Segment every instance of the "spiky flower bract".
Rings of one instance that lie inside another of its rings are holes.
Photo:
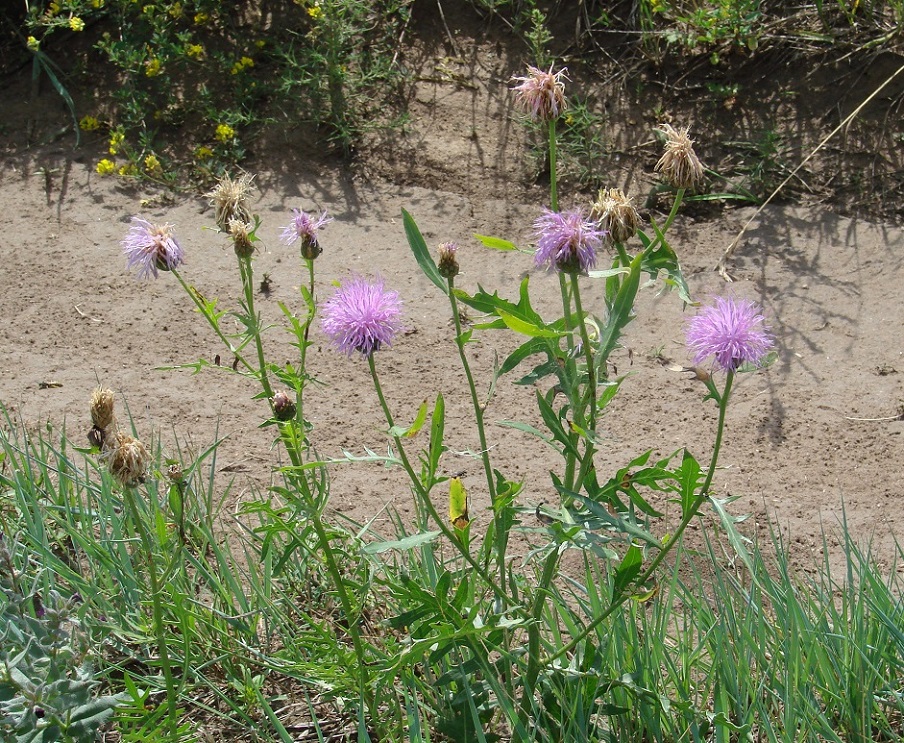
[[[694,151],[693,142],[689,137],[689,127],[676,129],[669,124],[662,124],[658,129],[666,135],[665,152],[655,166],[655,170],[662,173],[665,180],[675,188],[693,189],[704,178],[704,167]]]
[[[318,231],[333,220],[325,211],[317,218],[295,207],[293,211],[294,215],[291,223],[283,229],[282,236],[283,242],[288,245],[293,245],[297,240],[301,240],[301,255],[308,260],[313,260],[322,252],[318,240]]]
[[[224,174],[213,189],[206,194],[215,210],[215,222],[220,229],[229,232],[229,223],[233,220],[238,220],[243,223],[252,223],[252,216],[246,204],[248,197],[252,191],[252,185],[253,176],[244,172],[238,179],[232,179],[228,174]]]
[[[586,219],[583,213],[577,210],[558,212],[545,209],[543,215],[535,220],[534,225],[535,233],[538,239],[535,260],[537,266],[569,273],[585,273],[595,265],[597,252],[601,247],[607,232],[599,229],[595,223]]]
[[[760,367],[775,344],[759,306],[752,301],[727,297],[716,297],[714,303],[703,308],[689,321],[686,335],[688,348],[693,354],[693,364],[700,364],[710,357],[714,357],[716,366],[725,371],[734,372],[746,364]]]
[[[161,226],[155,225],[140,217],[134,216],[131,221],[132,225],[121,244],[127,260],[127,268],[131,269],[137,267],[138,278],[158,278],[158,270],[169,271],[184,263],[184,252],[173,233],[174,226],[168,223]]]
[[[440,275],[447,279],[452,279],[459,274],[460,269],[456,254],[457,252],[457,244],[449,242],[440,244],[438,248],[439,261],[437,265]]]
[[[105,430],[112,425],[114,418],[114,405],[115,399],[113,391],[107,388],[98,387],[93,391],[91,401],[90,411],[93,425]]]
[[[383,279],[370,281],[358,276],[352,276],[341,284],[330,298],[324,303],[322,327],[339,351],[350,356],[357,352],[368,357],[384,346],[390,346],[395,335],[402,330],[402,302],[397,292],[386,288]]]
[[[528,75],[520,77],[514,77],[511,81],[521,83],[512,88],[516,95],[516,99],[522,108],[535,120],[547,123],[556,119],[566,109],[567,105],[564,93],[565,89],[563,79],[568,79],[566,75],[567,67],[554,73],[552,66],[547,72],[533,66],[528,66]]]
[[[608,232],[609,241],[616,243],[624,243],[635,235],[640,224],[641,218],[630,198],[617,188],[601,189],[591,211],[591,218],[597,222],[600,228]]]

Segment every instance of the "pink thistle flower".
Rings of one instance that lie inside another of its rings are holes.
[[[158,270],[169,271],[184,263],[184,251],[173,233],[174,226],[168,223],[161,226],[153,224],[137,216],[131,218],[132,225],[121,243],[127,262],[127,269],[138,268],[137,274],[139,278],[158,278]]]
[[[585,218],[580,211],[555,212],[545,209],[544,214],[534,222],[535,233],[538,239],[535,261],[537,267],[546,267],[550,270],[557,270],[567,273],[585,273],[596,264],[596,252],[602,247],[602,241],[607,234],[605,230],[599,230],[597,224]]]
[[[395,335],[401,331],[402,303],[397,291],[386,289],[382,279],[369,282],[361,277],[353,276],[340,285],[334,294],[324,303],[322,327],[339,351],[350,356],[357,352],[368,357],[384,346],[390,346]]]
[[[322,252],[318,241],[317,234],[320,229],[333,220],[325,211],[316,219],[311,215],[297,208],[293,209],[294,215],[291,223],[282,230],[282,241],[290,246],[300,239],[302,256],[307,259],[314,259]]]
[[[723,370],[734,372],[745,364],[760,366],[774,346],[774,342],[758,305],[750,301],[723,297],[717,297],[714,304],[705,307],[689,321],[686,334],[688,347],[694,355],[693,364],[700,364],[710,356],[714,357],[716,365]]]
[[[528,75],[521,77],[513,77],[511,81],[521,83],[511,88],[516,94],[516,99],[524,110],[535,120],[546,122],[554,121],[566,109],[567,105],[564,94],[564,86],[563,79],[568,79],[566,75],[567,68],[562,69],[554,74],[551,66],[548,72],[533,66],[528,66]]]

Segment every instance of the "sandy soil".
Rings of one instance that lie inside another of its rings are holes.
[[[158,369],[224,353],[173,277],[141,282],[127,273],[119,245],[132,214],[174,223],[189,258],[182,274],[207,297],[218,297],[223,307],[236,308],[240,289],[232,248],[210,228],[213,214],[202,197],[172,196],[93,173],[99,142],[73,152],[68,137],[46,143],[67,117],[49,90],[27,107],[25,77],[7,86],[9,142],[0,152],[0,221],[5,249],[0,274],[0,397],[15,421],[33,428],[50,421],[81,443],[89,427],[88,400],[98,382],[120,392],[143,439],[161,438],[165,451],[196,452],[223,436],[217,465],[228,509],[266,488],[275,461],[268,430],[257,428],[268,412],[249,382],[223,369],[192,373]],[[829,207],[768,206],[749,229],[732,266],[736,282],[728,286],[711,268],[754,209],[727,210],[710,219],[679,219],[671,238],[696,298],[727,292],[762,302],[779,343],[779,361],[766,372],[747,376],[736,389],[716,491],[739,496],[734,513],[748,513],[761,534],[778,527],[789,535],[797,564],[811,569],[826,530],[831,545],[842,517],[862,540],[874,539],[884,560],[902,528],[901,484],[904,467],[904,346],[900,288],[904,283],[904,234],[897,226],[836,215]],[[264,219],[256,272],[271,276],[271,291],[257,295],[258,308],[269,322],[280,322],[279,301],[298,308],[302,272],[294,251],[277,239],[293,208],[327,209],[336,220],[323,231],[324,254],[317,261],[317,294],[324,299],[332,281],[353,272],[383,276],[404,297],[409,331],[377,359],[383,383],[398,421],[411,420],[420,402],[442,392],[448,405],[446,472],[463,472],[478,523],[487,521],[480,463],[457,452],[478,448],[468,420],[469,403],[444,299],[420,274],[407,246],[400,216],[403,207],[414,215],[429,244],[452,240],[461,244],[462,288],[473,291],[478,283],[512,297],[531,262],[528,255],[485,251],[471,235],[495,234],[529,247],[531,222],[543,203],[543,187],[524,183],[523,132],[512,120],[507,84],[511,61],[485,52],[466,71],[476,88],[426,73],[413,94],[412,124],[396,143],[372,142],[368,157],[349,170],[325,161],[292,159],[292,133],[252,164],[258,190],[252,207]],[[682,329],[689,315],[675,295],[660,295],[644,289],[618,361],[620,372],[633,371],[604,419],[599,471],[616,470],[647,448],[664,455],[686,445],[704,461],[712,444],[717,414],[700,384],[668,366],[687,362]],[[324,386],[311,389],[307,405],[316,444],[326,457],[387,448],[387,439],[365,363],[335,354],[318,330],[309,366]],[[537,422],[532,389],[513,387],[513,377],[502,381],[488,414],[495,467],[524,481],[523,506],[555,499],[547,472],[556,460],[539,442],[494,423],[505,418]],[[337,466],[332,472],[332,507],[358,520],[372,519],[388,503],[406,512],[411,500],[401,472],[362,464]],[[494,358],[512,347],[510,337],[484,332],[470,351],[483,390],[489,383]],[[553,316],[558,285],[546,275],[531,273],[536,304]],[[286,334],[275,328],[267,333],[268,348],[276,362],[294,358]],[[656,181],[635,167],[627,187],[643,196]],[[646,143],[636,167],[656,159],[649,129],[634,138]],[[37,137],[42,146],[26,146],[25,122],[38,116]],[[602,314],[601,290],[587,285],[585,302]],[[441,61],[427,52],[419,62],[425,71]],[[616,169],[616,185],[626,185],[626,170]],[[586,196],[572,192],[564,202],[577,203]]]

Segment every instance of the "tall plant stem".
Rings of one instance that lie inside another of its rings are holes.
[[[299,356],[301,374],[305,374],[306,366],[306,357],[310,328],[315,318],[316,312],[316,303],[314,299],[314,260],[305,258],[304,261],[307,265],[308,271],[308,288],[309,296],[308,313],[305,319],[303,338],[299,339],[300,343]],[[302,442],[305,438],[305,421],[303,413],[303,389],[298,389],[296,396],[296,414],[295,423]]]
[[[717,398],[719,413],[717,431],[712,455],[706,478],[698,496],[688,509],[678,527],[667,544],[657,555],[643,574],[634,581],[634,585],[641,586],[647,582],[680,539],[689,524],[707,498],[717,464],[723,437],[726,412],[734,377],[734,372],[728,371],[724,391]],[[612,599],[610,606],[599,616],[586,626],[584,630],[556,652],[543,660],[541,665],[545,666],[571,652],[593,632],[603,622],[628,600],[631,593],[624,591]]]
[[[178,727],[178,699],[167,642],[167,634],[164,627],[163,610],[160,593],[161,588],[157,572],[157,567],[150,537],[137,505],[134,488],[125,485],[123,491],[144,551],[147,559],[151,593],[154,628],[156,636],[161,667],[165,679],[168,711],[167,717],[170,733],[175,735]]]
[[[400,460],[409,478],[416,493],[422,504],[441,531],[485,583],[494,591],[498,598],[508,602],[508,597],[502,589],[483,567],[476,562],[468,550],[458,537],[446,524],[437,511],[431,500],[428,492],[412,467],[405,451],[400,437],[393,436]],[[370,371],[382,410],[390,429],[395,425],[381,386],[376,370],[373,354],[369,354],[368,359]]]
[[[258,371],[260,382],[267,398],[271,399],[274,393],[269,381],[262,341],[260,322],[254,308],[253,268],[250,257],[239,257],[239,264],[246,305],[249,315],[249,322],[253,324],[248,327],[253,336],[258,359]]]
[[[593,360],[593,354],[586,325],[581,301],[578,274],[574,273],[571,278],[572,291],[582,344],[587,366],[588,380],[588,399],[587,404],[589,408],[588,425],[591,434],[595,431],[596,423],[596,372]],[[585,414],[582,409],[581,415]]]
[[[466,375],[475,416],[479,440],[480,450],[494,521],[497,566],[499,574],[499,584],[504,594],[506,590],[505,559],[505,553],[507,546],[507,534],[503,533],[502,521],[496,507],[496,493],[485,430],[484,411],[479,399],[472,372],[465,351],[465,342],[462,335],[462,330],[457,301],[454,292],[454,278],[448,279],[449,290],[448,294],[456,332],[456,343],[462,365]]]

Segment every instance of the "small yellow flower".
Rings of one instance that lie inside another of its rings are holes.
[[[209,159],[213,156],[213,152],[209,147],[205,146],[199,146],[195,151],[195,155],[196,159],[201,160],[205,160]]]
[[[83,31],[85,27],[85,23],[79,16],[74,16],[69,19],[69,26],[72,31],[79,32]]]
[[[246,69],[254,66],[254,61],[250,57],[244,56],[235,62],[231,70],[231,74],[235,75],[241,72]]]
[[[80,120],[79,125],[80,129],[84,131],[95,131],[100,128],[100,123],[97,118],[87,115]]]
[[[121,166],[118,171],[118,174],[125,177],[138,175],[138,170],[137,166],[132,163],[128,163],[128,164]]]
[[[181,18],[183,14],[183,8],[182,3],[176,2],[169,8],[168,12],[171,17],[175,19]]]
[[[108,175],[114,172],[116,168],[115,163],[108,159],[104,158],[98,162],[95,169],[98,174],[102,176]]]
[[[205,24],[209,19],[209,15],[206,13],[200,12],[195,14],[193,20],[196,25],[201,25]]]
[[[61,8],[60,3],[55,0],[49,4],[48,8],[47,13],[52,16],[56,15],[60,12]]]
[[[260,50],[264,48],[266,45],[266,41],[263,39],[257,39],[254,43],[255,47]]]
[[[34,51],[38,51],[40,47],[40,42],[33,36],[29,36],[27,39],[27,46],[29,50]]]
[[[118,153],[119,148],[123,143],[125,139],[125,133],[119,130],[114,130],[111,134],[109,142],[109,154],[114,155]]]
[[[153,77],[159,75],[161,71],[162,65],[159,59],[155,57],[146,62],[146,69],[145,73],[147,77]]]
[[[150,154],[145,157],[144,161],[145,169],[150,173],[158,173],[162,171],[162,167],[158,158],[154,154]]]
[[[323,16],[323,11],[319,4],[320,3],[316,3],[308,8],[307,9],[307,13],[312,20],[318,20]]]
[[[186,56],[192,59],[199,60],[204,56],[204,47],[199,44],[189,44],[185,50]]]
[[[104,7],[104,0],[91,0],[91,6],[96,9],[98,9]]]
[[[216,126],[215,138],[222,143],[226,143],[235,138],[236,133],[234,129],[228,124],[223,123]]]

